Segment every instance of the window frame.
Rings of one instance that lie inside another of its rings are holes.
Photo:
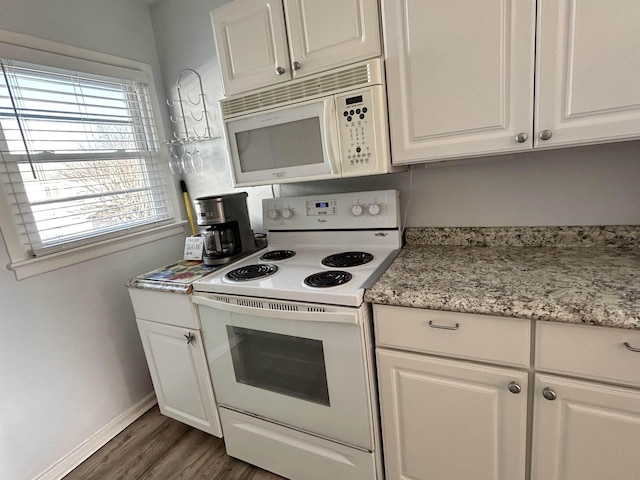
[[[0,191],[0,227],[10,262],[7,266],[19,280],[120,251],[172,236],[186,236],[186,222],[180,218],[181,209],[178,200],[176,181],[169,171],[166,149],[161,148],[165,139],[164,119],[160,112],[157,93],[152,70],[149,64],[101,53],[0,30],[0,57],[4,57],[55,68],[64,68],[109,76],[137,79],[148,84],[152,112],[156,125],[159,147],[158,155],[167,179],[167,193],[173,209],[173,219],[167,219],[167,224],[160,226],[152,225],[132,233],[110,238],[96,237],[96,241],[66,250],[38,257],[31,257],[27,255],[21,242],[5,192]]]

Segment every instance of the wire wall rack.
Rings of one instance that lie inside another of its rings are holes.
[[[178,76],[176,81],[177,99],[166,100],[167,105],[174,111],[169,117],[171,122],[174,125],[172,138],[166,142],[171,146],[184,146],[191,143],[220,138],[219,136],[213,136],[205,96],[203,89],[201,76],[194,69],[184,69]],[[183,91],[185,82],[190,79],[195,79],[197,96],[194,100],[188,92]]]

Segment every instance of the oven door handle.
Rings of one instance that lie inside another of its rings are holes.
[[[262,317],[277,318],[290,320],[340,323],[344,323],[357,325],[361,323],[361,316],[355,308],[353,312],[335,312],[317,311],[325,308],[321,306],[310,306],[314,311],[303,310],[305,306],[279,302],[262,299],[241,299],[240,301],[248,303],[244,305],[222,301],[194,294],[191,296],[193,303],[229,312]],[[292,309],[270,308],[271,305],[280,307],[285,306]],[[237,299],[230,298],[229,302],[235,302]]]

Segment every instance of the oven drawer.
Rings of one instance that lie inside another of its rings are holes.
[[[377,479],[374,457],[372,453],[336,443],[235,411],[221,408],[220,414],[225,440],[226,451],[231,456],[287,478],[311,480],[373,480]]]
[[[377,347],[387,347],[409,351],[420,352],[522,367],[527,367],[530,363],[531,324],[529,320],[522,319],[430,310],[414,308],[379,305],[374,305],[374,318]]]
[[[535,361],[537,370],[640,386],[640,352],[632,350],[640,349],[640,331],[596,326],[561,324],[549,322],[538,322],[536,329],[536,344]]]

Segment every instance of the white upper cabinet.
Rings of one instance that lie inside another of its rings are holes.
[[[376,0],[236,0],[211,12],[221,71],[226,95],[231,95],[283,82],[380,55],[380,33]]]
[[[535,147],[544,147],[613,141],[640,137],[640,1],[634,0],[542,0],[539,7],[537,58],[537,86],[536,90]]]
[[[284,0],[293,72],[294,77],[302,76],[320,72],[335,67],[378,56],[381,52],[377,2],[369,0]]]
[[[640,3],[636,0],[538,0],[536,34],[536,0],[459,0],[448,2],[433,0],[382,0],[385,50],[393,164],[435,161],[525,150],[533,148],[565,146],[640,138]]]
[[[532,132],[535,24],[535,0],[459,0],[448,2],[437,0],[383,0],[387,81],[393,163],[399,164],[489,153],[530,149]]]
[[[214,32],[225,93],[229,95],[269,85],[280,83],[290,79],[288,47],[283,10],[281,0],[237,0],[211,11]]]

